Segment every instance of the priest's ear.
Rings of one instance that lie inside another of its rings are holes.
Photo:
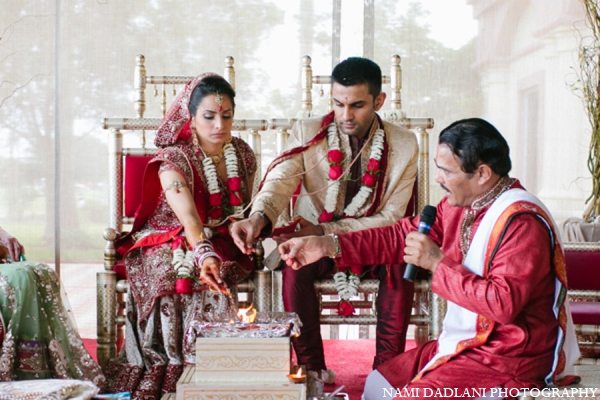
[[[490,181],[496,181],[499,176],[495,173],[489,165],[481,163],[475,170],[474,174],[478,181],[478,184],[483,186],[490,183]]]

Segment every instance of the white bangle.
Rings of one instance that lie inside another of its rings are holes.
[[[213,252],[209,252],[202,254],[198,259],[198,267],[200,267],[201,268],[205,260],[212,257],[213,258],[217,259],[221,264],[222,262],[222,261],[220,257],[217,253]]]

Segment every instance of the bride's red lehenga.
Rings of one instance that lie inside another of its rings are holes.
[[[129,284],[127,299],[125,344],[117,358],[111,361],[106,370],[109,392],[132,392],[133,398],[157,399],[166,393],[175,392],[176,385],[185,365],[195,363],[195,341],[184,338],[192,321],[200,319],[203,312],[229,312],[230,304],[225,295],[211,291],[197,279],[192,280],[192,294],[177,294],[175,288],[176,276],[172,263],[173,256],[172,241],[182,234],[184,228],[167,202],[159,180],[159,173],[165,170],[175,170],[185,178],[187,187],[191,190],[198,214],[204,224],[213,219],[225,220],[233,212],[227,184],[219,180],[222,201],[219,207],[210,207],[208,189],[202,165],[203,155],[191,142],[189,103],[192,91],[206,75],[202,75],[190,81],[176,99],[158,129],[155,144],[162,149],[149,163],[144,176],[142,203],[137,212],[132,232],[119,243],[118,251],[123,257]],[[227,274],[226,281],[239,282],[254,269],[251,258],[241,253],[230,237],[227,223],[212,229],[211,243],[223,261],[222,269]],[[257,165],[253,151],[242,139],[232,138],[238,162],[239,175],[242,179],[242,204],[247,204],[252,196],[249,192]]]

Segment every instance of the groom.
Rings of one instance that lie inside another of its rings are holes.
[[[338,64],[332,72],[332,91],[334,111],[324,117],[300,120],[294,126],[287,144],[287,150],[270,165],[256,198],[249,218],[233,224],[231,232],[236,245],[247,254],[251,253],[255,240],[270,234],[279,217],[294,199],[293,216],[300,217],[297,231],[273,237],[279,242],[295,237],[328,235],[333,237],[337,234],[390,225],[403,217],[411,195],[416,175],[418,147],[414,133],[383,121],[376,115],[387,97],[381,91],[381,71],[378,65],[366,58],[352,57]],[[331,276],[337,269],[332,259],[325,257],[300,270],[283,268],[283,293],[285,310],[298,313],[303,325],[301,335],[293,342],[299,364],[306,365],[312,382],[327,378],[323,372],[326,368],[320,331],[318,299],[314,287],[314,280]],[[376,266],[370,271],[381,281],[377,301],[377,317],[386,321],[377,325],[376,354],[374,364],[378,365],[403,351],[412,306],[413,286],[402,279],[403,267],[397,266],[395,270],[385,266]],[[320,387],[309,393],[319,395],[322,388],[322,381]],[[359,266],[352,271],[362,275],[363,267]],[[301,195],[293,196],[299,187]]]

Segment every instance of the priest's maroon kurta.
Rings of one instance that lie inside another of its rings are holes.
[[[554,301],[555,277],[551,263],[551,242],[548,228],[537,216],[530,214],[519,214],[510,222],[487,277],[482,277],[472,273],[462,266],[461,233],[465,208],[449,206],[445,198],[437,205],[437,218],[429,236],[440,246],[445,257],[439,264],[432,278],[432,291],[471,311],[497,321],[486,343],[479,347],[466,350],[449,362],[425,374],[421,379],[410,384],[408,388],[480,388],[491,387],[522,388],[541,387],[545,376],[550,372],[558,328],[552,309]],[[403,259],[404,239],[410,231],[418,231],[418,218],[401,220],[393,226],[341,235],[339,239],[343,250],[339,265],[385,263],[396,264]],[[437,342],[433,341],[398,356],[377,369],[393,386],[401,388],[412,380],[419,371],[435,353]],[[476,212],[470,237],[472,238],[491,202]],[[510,188],[521,187],[516,181]]]

